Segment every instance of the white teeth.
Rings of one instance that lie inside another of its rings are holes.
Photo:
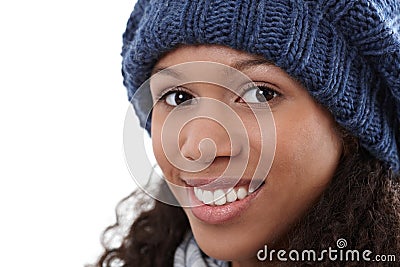
[[[232,188],[231,188],[227,190],[218,189],[214,191],[203,190],[199,188],[195,187],[194,188],[194,192],[197,199],[198,199],[205,204],[212,205],[225,205],[226,203],[230,203],[235,201],[237,200],[241,200],[243,199],[250,194],[247,188],[245,187],[240,187],[236,189]]]
[[[196,196],[198,199],[202,199],[202,196],[203,190],[202,190],[198,188],[194,187],[194,191]]]
[[[237,199],[237,195],[235,190],[232,188],[227,190],[228,194],[227,192],[226,198],[228,202],[233,202]]]
[[[242,187],[240,187],[237,191],[237,196],[239,200],[240,198],[240,200],[245,198],[247,196],[248,192],[246,188]]]
[[[215,205],[224,205],[226,203],[226,199],[224,191],[220,189],[219,189],[214,192],[214,201]]]
[[[203,203],[211,205],[215,204],[214,203],[214,199],[213,192],[209,191],[203,190],[202,198]]]

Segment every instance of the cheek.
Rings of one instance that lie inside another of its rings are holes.
[[[317,107],[301,112],[302,111],[295,112],[296,116],[289,119],[277,119],[276,125],[277,129],[277,144],[275,160],[280,170],[285,173],[287,177],[292,177],[292,182],[298,183],[302,186],[325,186],[331,179],[337,167],[342,150],[340,139],[336,132],[333,120],[326,112],[321,110]]]
[[[275,117],[277,141],[274,161],[266,182],[265,193],[260,201],[264,204],[259,207],[263,211],[256,214],[260,220],[259,233],[265,233],[263,240],[278,240],[289,230],[291,225],[309,209],[327,187],[333,176],[338,164],[341,152],[340,140],[335,132],[333,120],[324,113],[314,112],[299,112],[291,113],[291,118],[278,113]]]
[[[164,113],[162,109],[156,105],[153,109],[152,117],[151,136],[152,144],[153,148],[153,152],[157,162],[163,173],[166,178],[169,179],[173,176],[173,169],[164,152],[162,141],[162,129],[165,119]]]

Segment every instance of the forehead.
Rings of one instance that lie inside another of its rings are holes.
[[[174,65],[192,61],[206,61],[215,62],[230,66],[239,70],[243,70],[252,66],[263,64],[268,65],[273,65],[273,63],[260,56],[237,50],[228,47],[216,45],[199,45],[195,46],[182,46],[164,55],[156,64],[153,69],[153,74],[161,69]]]
[[[273,62],[259,55],[256,55],[219,45],[186,45],[177,48],[164,55],[153,68],[152,75],[152,80],[155,73],[160,73],[157,79],[164,79],[167,77],[181,81],[188,74],[192,77],[198,77],[199,74],[215,76],[218,76],[217,69],[213,67],[207,70],[197,68],[175,67],[185,63],[196,62],[211,62],[221,64],[228,67],[222,68],[219,75],[227,79],[237,78],[238,74],[247,76],[254,80],[263,80],[267,79],[271,82],[281,82],[289,80],[300,87],[302,87],[297,81],[283,70],[275,65]],[[220,81],[221,78],[216,78]]]

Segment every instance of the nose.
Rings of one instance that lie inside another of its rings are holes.
[[[200,163],[210,163],[217,157],[232,157],[238,155],[241,149],[241,145],[233,139],[234,133],[228,133],[224,126],[212,119],[208,118],[197,118],[188,122],[182,129],[180,133],[179,140],[181,152],[184,157],[190,160],[197,161]]]

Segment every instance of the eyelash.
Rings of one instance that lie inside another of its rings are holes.
[[[167,97],[174,93],[178,93],[182,92],[187,94],[191,96],[193,98],[195,98],[195,96],[190,92],[182,87],[176,87],[172,88],[165,90],[161,92],[159,98],[158,96],[158,101],[162,101],[166,103],[168,106],[172,106],[167,103],[166,102]]]
[[[260,83],[254,82],[254,83],[247,86],[247,88],[243,89],[241,95],[235,102],[253,104],[258,104],[253,102],[251,103],[246,102],[248,101],[243,100],[243,96],[247,93],[252,89],[256,89],[257,88],[265,90],[265,89],[273,93],[274,97],[270,100],[265,101],[270,102],[274,101],[276,97],[281,97],[282,95],[281,93],[274,89],[270,87],[268,83]],[[178,93],[182,92],[189,95],[193,100],[195,97],[190,91],[185,89],[182,87],[175,87],[162,91],[158,97],[158,101],[162,101],[166,103],[169,106],[174,106],[167,103],[166,102],[167,97],[174,93]],[[180,105],[179,103],[177,106]],[[263,102],[258,102],[261,103]]]
[[[276,100],[277,97],[282,97],[282,94],[275,89],[271,88],[270,84],[263,82],[254,82],[251,84],[247,85],[245,89],[241,92],[241,95],[238,101],[238,102],[242,102],[246,103],[251,104],[251,101],[250,103],[244,100],[243,101],[243,96],[246,96],[244,95],[252,90],[250,89],[256,89],[256,88],[264,90],[268,90],[270,92],[274,95],[272,99],[270,100],[266,100],[266,102],[271,103]],[[253,104],[257,104],[255,103],[253,102]]]

